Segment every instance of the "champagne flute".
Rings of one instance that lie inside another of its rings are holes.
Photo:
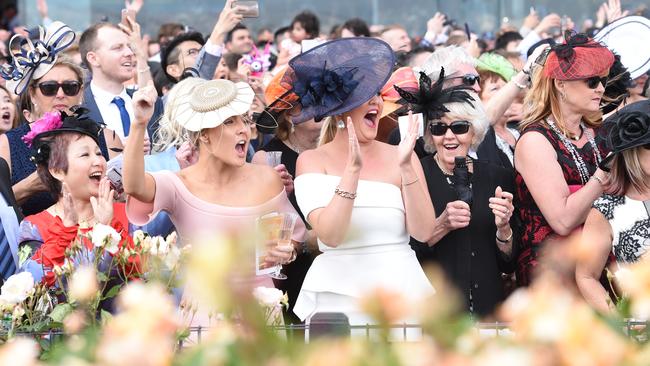
[[[281,164],[281,160],[282,152],[280,151],[269,151],[267,152],[266,153],[266,157],[267,163],[269,166],[274,167],[280,164]]]
[[[280,213],[281,220],[278,235],[277,243],[277,247],[289,250],[293,250],[293,245],[291,241],[295,224],[297,220],[298,215],[294,213]],[[275,272],[271,273],[270,277],[275,278],[273,279],[284,280],[288,277],[281,272],[282,268],[282,263],[276,266]]]

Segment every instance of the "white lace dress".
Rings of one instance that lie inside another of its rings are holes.
[[[647,211],[643,201],[635,200],[625,196],[609,195],[605,194],[595,201],[593,207],[603,214],[610,224],[613,236],[612,249],[614,255],[619,263],[632,263],[638,261],[641,257],[646,256],[650,248],[650,213]]]
[[[359,308],[359,299],[369,292],[379,287],[399,292],[409,301],[418,301],[435,293],[409,244],[409,235],[406,230],[405,211],[400,188],[395,185],[376,181],[360,180],[348,232],[343,243],[335,248],[328,246],[319,240],[319,248],[323,253],[315,259],[306,276],[294,308],[294,313],[302,320],[309,320],[313,314],[321,312],[341,312],[347,314],[351,325],[365,325],[373,322]],[[326,207],[334,196],[334,192],[341,178],[337,176],[310,173],[301,175],[295,179],[295,191],[298,204],[306,217],[315,209]]]

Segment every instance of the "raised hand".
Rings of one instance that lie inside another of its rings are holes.
[[[48,17],[48,5],[46,0],[37,0],[36,3],[37,10],[41,18],[44,19]]]
[[[180,167],[182,169],[186,168],[194,164],[198,161],[198,151],[194,147],[190,145],[189,141],[185,141],[177,150],[175,156]]]
[[[463,201],[457,200],[458,201],[449,202],[443,212],[440,216],[438,220],[443,226],[447,231],[451,231],[462,228],[466,227],[469,225],[471,218],[471,214],[470,207],[467,203]]]
[[[154,107],[157,97],[157,93],[152,81],[149,81],[146,87],[141,88],[134,93],[132,99],[135,117],[131,124],[145,127],[152,116],[154,111]]]
[[[531,7],[529,13],[526,17],[523,22],[523,27],[524,27],[531,30],[538,26],[540,22],[539,16],[538,15],[534,8],[535,7]]]
[[[503,228],[509,225],[509,222],[514,210],[514,207],[512,203],[513,195],[510,193],[502,190],[502,189],[499,185],[495,190],[495,195],[489,199],[489,206],[492,210],[495,217],[495,223],[498,228]]]
[[[540,23],[539,23],[535,29],[535,32],[541,36],[543,33],[547,33],[551,28],[560,28],[562,22],[561,17],[557,14],[553,13],[544,17]]]
[[[63,211],[63,215],[62,219],[64,226],[69,227],[74,226],[78,224],[78,217],[71,194],[66,183],[62,183],[62,195]]]
[[[113,218],[114,211],[113,210],[114,196],[115,192],[111,188],[110,183],[107,177],[103,177],[100,183],[97,197],[91,196],[90,200],[93,210],[95,219],[99,223],[109,226]]]
[[[608,2],[603,4],[604,11],[606,15],[607,23],[611,23],[620,18],[627,16],[629,12],[627,11],[623,11],[622,9],[620,0],[608,0]]]
[[[439,35],[443,32],[444,24],[446,20],[446,16],[440,12],[436,12],[432,18],[427,21],[427,30],[430,34],[435,36]]]
[[[140,11],[144,4],[144,0],[125,0],[125,9],[130,10],[131,10],[136,13]]]
[[[221,12],[211,34],[210,39],[214,44],[222,44],[224,40],[226,34],[232,30],[235,26],[243,20],[243,16],[241,14],[241,7],[232,7],[233,0],[226,0],[224,7]]]
[[[358,140],[351,117],[347,117],[347,129],[349,137],[348,164],[346,165],[350,168],[356,171],[360,171],[362,167],[362,159]]]
[[[409,111],[408,116],[408,127],[406,135],[402,137],[402,140],[398,146],[398,161],[400,166],[405,166],[410,164],[413,151],[416,141],[418,137],[419,123],[417,118],[413,115],[412,111]]]

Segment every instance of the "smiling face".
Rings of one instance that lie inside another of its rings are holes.
[[[133,76],[135,68],[135,59],[134,54],[129,45],[129,40],[127,35],[120,30],[113,27],[106,26],[101,28],[97,31],[97,38],[95,41],[95,49],[87,53],[87,59],[92,68],[93,74],[101,73],[105,78],[123,83],[131,79]]]
[[[251,128],[249,122],[240,116],[236,116],[227,119],[224,123],[216,127],[201,131],[200,144],[200,154],[209,154],[228,165],[239,166],[243,166],[246,162],[246,158],[251,132]]]
[[[69,191],[73,198],[80,200],[89,200],[91,196],[97,196],[100,180],[105,175],[106,169],[106,161],[101,152],[96,142],[90,137],[86,135],[76,134],[69,134],[63,138],[67,138],[69,142],[65,157],[67,160],[67,170],[54,167],[50,167],[50,173],[55,178],[69,187],[75,187]],[[57,149],[62,148],[62,144],[52,148]],[[54,152],[49,159],[56,159]]]
[[[81,84],[79,77],[69,66],[62,65],[55,66],[36,82],[34,84],[30,91],[31,99],[33,107],[32,116],[38,118],[45,113],[56,110],[69,112],[70,107],[81,104],[82,93],[79,87],[75,95],[67,95],[64,91],[62,87],[58,88],[54,96],[44,95],[39,86],[42,84],[46,85],[54,83],[64,84],[77,83]]]
[[[342,115],[345,122],[347,121],[347,117],[351,118],[353,122],[356,134],[360,143],[373,141],[377,134],[377,130],[379,122],[379,117],[383,109],[383,100],[377,94],[365,103],[358,107]]]
[[[16,114],[16,106],[13,102],[8,92],[4,89],[0,89],[0,133],[3,133],[13,128],[13,124]]]
[[[433,144],[435,148],[438,161],[446,166],[446,169],[451,171],[454,166],[454,161],[455,157],[460,156],[464,157],[468,154],[474,135],[473,127],[471,125],[466,133],[454,134],[450,128],[447,128],[444,134],[440,136],[432,135],[430,129],[425,133],[431,136]],[[457,121],[465,121],[467,118],[451,115],[448,113],[438,121],[429,121],[429,125],[436,124],[443,124],[448,126]]]

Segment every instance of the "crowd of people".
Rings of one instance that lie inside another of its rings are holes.
[[[495,309],[516,286],[529,286],[542,271],[553,271],[598,311],[611,312],[614,306],[604,272],[609,267],[640,260],[650,248],[650,102],[648,96],[650,49],[641,41],[630,56],[629,32],[618,38],[604,36],[639,21],[650,33],[650,19],[623,11],[619,0],[607,0],[593,22],[579,26],[555,13],[541,18],[531,9],[520,30],[505,22],[493,38],[475,35],[435,12],[420,36],[409,35],[402,25],[378,26],[353,17],[324,36],[317,14],[302,10],[285,28],[260,30],[255,37],[244,23],[245,8],[227,0],[208,36],[176,23],[161,24],[156,42],[144,38],[135,16],[143,2],[133,2],[122,14],[121,24],[99,22],[82,31],[49,19],[45,0],[37,1],[44,21],[40,34],[9,30],[2,34],[8,57],[0,72],[6,83],[0,89],[0,168],[1,190],[0,276],[5,279],[19,271],[30,271],[36,280],[55,286],[53,268],[62,265],[66,250],[78,235],[100,224],[113,226],[124,238],[119,245],[133,245],[129,237],[136,228],[157,236],[176,231],[184,244],[214,232],[253,231],[260,217],[273,212],[299,214],[290,246],[270,245],[263,258],[268,267],[282,265],[285,281],[259,275],[256,281],[288,292],[289,302],[284,321],[307,324],[316,313],[343,312],[353,325],[371,322],[356,301],[368,290],[382,286],[414,300],[432,296],[440,302],[452,295],[434,287],[428,265],[437,265],[463,301],[465,310],[477,319],[494,319]],[[21,264],[17,254],[24,247],[31,248],[31,256]],[[575,255],[575,247],[586,248],[587,255]],[[129,270],[139,271],[139,262],[134,258]],[[650,40],[648,33],[633,36]]]

